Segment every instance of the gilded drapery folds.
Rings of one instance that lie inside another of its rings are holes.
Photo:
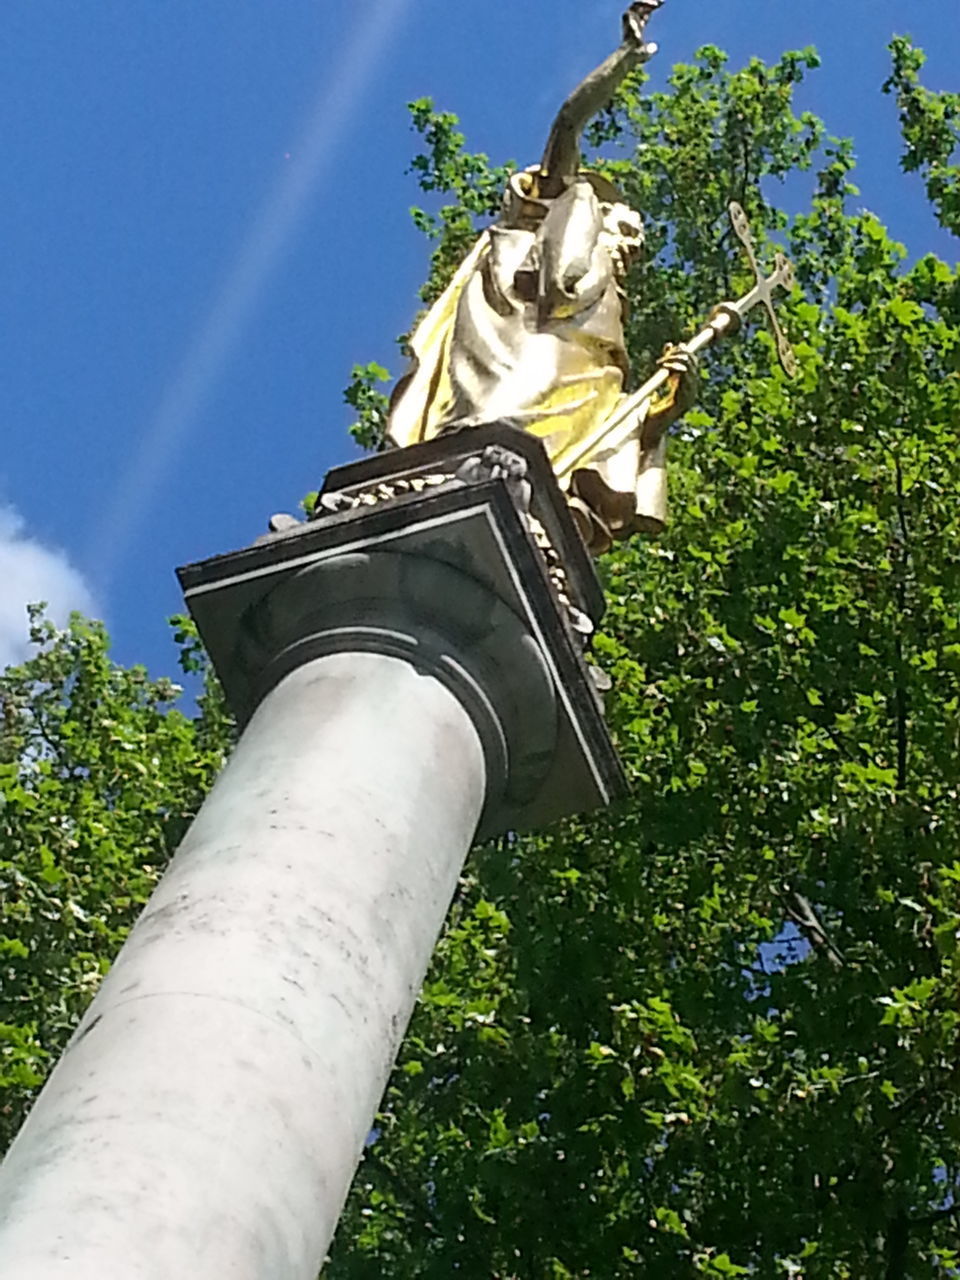
[[[412,337],[413,367],[394,392],[389,421],[389,435],[397,445],[415,444],[444,432],[503,419],[541,439],[553,462],[593,432],[621,403],[628,366],[623,331],[624,299],[620,282],[644,243],[641,218],[600,174],[580,171],[558,196],[542,197],[538,190],[538,169],[512,176],[499,220],[483,233]],[[609,548],[612,539],[640,530],[658,533],[666,521],[665,429],[679,405],[675,393],[637,412],[634,437],[614,451],[598,448],[570,475],[560,475],[589,548],[597,554]]]

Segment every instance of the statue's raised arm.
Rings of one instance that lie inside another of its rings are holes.
[[[650,17],[662,4],[664,0],[638,0],[623,15],[623,39],[620,45],[574,89],[562,106],[553,125],[540,165],[540,191],[543,196],[557,196],[580,170],[580,142],[583,131],[590,119],[609,104],[617,88],[635,67],[649,60],[657,51],[657,45],[646,41],[645,28]]]
[[[794,285],[791,265],[778,253],[774,274],[765,277],[756,259],[746,216],[738,204],[730,207],[733,229],[746,250],[757,283],[741,300],[718,303],[695,338],[665,348],[656,369],[634,393],[623,393],[628,364],[624,330],[625,274],[645,243],[641,218],[601,171],[581,165],[580,142],[585,125],[609,103],[625,77],[657,51],[645,36],[647,22],[664,0],[638,0],[623,15],[623,42],[568,97],[557,116],[540,163],[510,175],[498,219],[482,233],[410,340],[413,366],[393,391],[387,433],[394,444],[404,446],[487,423],[506,423],[541,440],[588,549],[597,555],[635,532],[658,533],[667,521],[667,429],[691,406],[697,388],[697,354],[724,335],[735,333],[750,310],[762,304],[772,324],[783,369],[791,377],[797,364],[773,309],[773,291]]]

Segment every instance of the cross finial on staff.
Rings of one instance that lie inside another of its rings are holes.
[[[779,360],[784,371],[791,378],[797,376],[798,366],[794,352],[779,322],[773,302],[773,292],[779,285],[789,291],[794,287],[795,277],[792,265],[779,250],[775,256],[775,270],[771,276],[765,278],[757,261],[750,226],[746,213],[738,202],[734,201],[729,204],[729,212],[733,230],[743,245],[755,277],[756,283],[754,289],[738,302],[733,304],[741,318],[756,305],[763,305],[776,341]]]

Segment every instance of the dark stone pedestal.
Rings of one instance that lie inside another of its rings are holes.
[[[400,656],[449,685],[468,709],[483,741],[489,785],[479,835],[534,828],[609,802],[623,790],[623,777],[604,724],[600,700],[582,650],[604,607],[602,591],[539,441],[503,423],[455,433],[409,449],[388,451],[332,471],[326,478],[313,519],[266,536],[253,546],[178,570],[187,603],[240,723],[246,722],[262,697],[290,671],[314,657],[334,652],[373,651]]]

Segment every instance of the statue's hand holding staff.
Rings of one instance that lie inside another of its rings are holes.
[[[682,344],[667,344],[657,362],[657,367],[665,370],[671,375],[669,383],[674,417],[679,417],[694,407],[699,393],[699,359],[696,353]]]

